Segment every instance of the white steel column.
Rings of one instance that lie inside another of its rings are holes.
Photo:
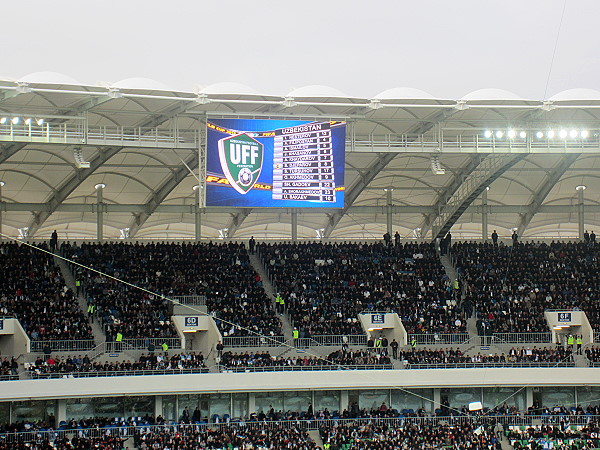
[[[102,243],[103,237],[103,190],[107,185],[100,183],[95,186],[97,193],[97,240]]]
[[[581,185],[576,187],[578,195],[578,217],[579,235],[579,239],[582,240],[584,239],[584,231],[585,233],[584,226],[585,228],[584,219],[584,191],[587,186]]]
[[[386,214],[387,232],[391,237],[393,233],[392,214],[392,193],[393,189],[391,188],[387,188],[386,190],[385,188],[386,194]]]
[[[483,242],[487,242],[488,238],[488,207],[487,202],[488,204],[487,193],[490,187],[488,187],[482,191],[482,238]]]
[[[297,241],[298,235],[297,237],[298,221],[298,213],[297,209],[292,209],[291,214],[291,235],[292,241]]]
[[[200,242],[201,238],[201,220],[200,187],[201,186],[197,185],[193,187],[195,195],[194,215],[195,221],[195,240]]]
[[[3,206],[2,205],[2,188],[5,184],[5,182],[4,181],[0,181],[0,240],[4,239],[3,238],[2,233],[3,235],[3,227],[2,229],[3,224],[2,219],[3,219],[2,214],[3,214],[2,211]]]

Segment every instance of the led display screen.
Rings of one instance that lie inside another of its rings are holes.
[[[346,123],[334,121],[308,121],[252,119],[211,119],[207,123],[206,186],[206,206],[253,207],[281,207],[292,208],[321,207],[342,208],[344,204],[344,176]]]

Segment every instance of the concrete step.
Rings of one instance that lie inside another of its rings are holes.
[[[272,300],[273,309],[276,310],[276,306],[275,302],[276,294],[275,290],[265,269],[258,254],[254,253],[249,255],[249,259],[252,266],[262,279],[263,287],[267,295]],[[282,322],[282,326],[283,334],[286,340],[289,340],[293,339],[292,333],[293,329],[286,315],[281,313],[280,318]]]
[[[78,295],[74,277],[70,267],[66,261],[55,256],[54,259],[55,264],[59,266],[64,279],[67,286],[72,289],[75,294],[75,299],[77,300],[81,310],[87,315],[88,304],[82,292]],[[96,319],[91,325],[93,335],[95,344],[97,346],[105,342],[106,338],[105,334],[96,316]]]
[[[309,432],[308,430],[308,435],[314,440],[316,444],[319,449],[323,449],[323,442],[321,438],[318,430],[310,430]]]
[[[440,255],[440,260],[444,268],[447,275],[450,279],[452,283],[458,278],[458,275],[456,270],[452,263],[451,258],[447,255]]]

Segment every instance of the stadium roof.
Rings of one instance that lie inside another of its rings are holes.
[[[387,211],[391,212],[394,229],[404,236],[434,236],[450,228],[457,237],[480,237],[483,195],[487,195],[488,228],[508,237],[516,227],[523,237],[577,237],[578,227],[578,186],[586,186],[584,193],[586,228],[600,228],[600,109],[600,92],[586,88],[559,92],[546,100],[523,99],[513,93],[497,89],[480,89],[457,99],[439,99],[417,89],[403,87],[389,89],[369,99],[349,97],[337,89],[325,86],[306,86],[281,96],[263,95],[246,86],[222,82],[190,92],[174,91],[151,79],[127,79],[110,86],[85,86],[61,74],[40,73],[0,83],[0,140],[0,171],[3,232],[14,237],[27,227],[30,237],[48,237],[55,228],[66,238],[95,237],[97,214],[97,185],[103,183],[104,237],[120,238],[122,229],[129,228],[132,239],[194,238],[195,177],[188,168],[198,174],[199,150],[207,117],[231,117],[328,119],[348,121],[345,187],[347,204],[343,210],[298,210],[298,237],[315,239],[317,230],[332,238],[379,238],[386,230]],[[201,215],[203,237],[219,238],[219,230],[228,228],[230,237],[290,238],[290,209],[207,209]],[[78,168],[73,154],[77,147],[91,168]]]

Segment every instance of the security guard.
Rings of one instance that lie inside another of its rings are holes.
[[[294,347],[297,347],[297,342],[299,338],[299,332],[297,328],[294,328],[293,333],[293,337]]]
[[[161,346],[163,351],[165,354],[166,356],[166,352],[167,352],[169,348],[167,343],[165,342],[163,342]]]
[[[115,340],[116,342],[116,351],[120,352],[121,351],[123,336],[120,332],[117,332]]]
[[[575,341],[574,336],[571,334],[569,334],[567,340],[567,346],[571,348],[572,349],[573,345],[574,347]]]
[[[581,335],[577,335],[576,341],[577,349],[577,354],[580,355],[582,354],[582,337]]]
[[[417,341],[415,337],[414,336],[411,340],[412,352],[416,351],[417,343]]]
[[[88,311],[88,317],[91,323],[93,323],[94,319],[94,315],[96,311],[96,307],[94,304],[90,303],[88,306],[87,313]]]

